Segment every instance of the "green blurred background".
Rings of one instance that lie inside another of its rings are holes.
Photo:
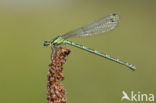
[[[131,91],[145,93],[147,94],[152,93],[156,95],[156,54],[156,30],[155,32],[156,24],[156,1],[154,0],[77,0],[0,0],[0,103],[46,103],[46,93],[48,65],[50,62],[51,49],[43,47],[43,40],[49,40],[61,34],[77,28],[87,23],[96,19],[112,13],[116,13],[120,15],[119,26],[114,30],[103,35],[95,36],[97,37],[81,38],[72,38],[70,40],[108,54],[133,64],[137,67],[137,71],[132,71],[126,67],[87,52],[71,46],[67,46],[72,50],[71,54],[67,57],[67,62],[64,66],[64,73],[65,79],[63,83],[67,91],[67,103],[121,103],[122,92],[124,89],[129,95]],[[129,103],[125,99],[124,103]]]

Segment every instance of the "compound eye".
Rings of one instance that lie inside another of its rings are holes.
[[[44,44],[42,45],[46,46],[50,45],[50,42],[48,41],[44,41]]]

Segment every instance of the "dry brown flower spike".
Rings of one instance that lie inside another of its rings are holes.
[[[66,61],[66,56],[69,55],[70,51],[70,49],[66,48],[59,47],[59,48],[54,50],[52,54],[51,61],[50,65],[49,63],[48,77],[47,92],[48,90],[47,97],[47,103],[66,103],[66,98],[65,96],[66,92],[63,85],[60,82],[64,80],[64,77],[62,71],[63,73],[63,65]]]

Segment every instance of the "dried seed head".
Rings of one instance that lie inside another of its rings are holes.
[[[69,55],[70,51],[69,49],[60,47],[61,48],[59,48],[55,50],[54,51],[51,58],[51,63],[49,65],[48,76],[47,91],[48,89],[47,98],[47,103],[66,103],[66,98],[65,96],[66,92],[63,85],[60,82],[64,80],[64,77],[62,71],[63,73],[63,65],[66,61],[66,56]]]

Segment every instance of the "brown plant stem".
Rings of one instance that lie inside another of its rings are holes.
[[[71,49],[65,48],[59,47],[59,48],[54,50],[52,54],[51,61],[50,65],[49,63],[48,77],[47,92],[48,90],[47,97],[47,103],[66,103],[66,98],[65,96],[66,92],[63,85],[60,82],[64,80],[64,77],[62,71],[63,73],[63,65],[66,61],[66,58],[65,58],[68,54],[69,56],[70,50]]]

